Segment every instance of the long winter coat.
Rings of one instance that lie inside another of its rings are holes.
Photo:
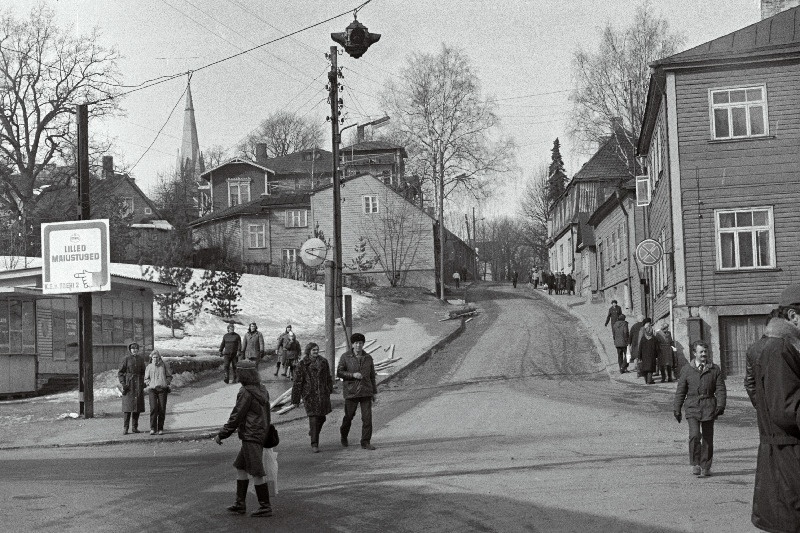
[[[658,365],[662,367],[667,366],[675,366],[675,357],[673,349],[673,339],[671,334],[669,331],[661,330],[656,333],[656,337],[658,341],[659,346],[658,361]]]
[[[751,521],[757,528],[773,532],[800,532],[800,330],[785,319],[770,321],[763,337],[750,347],[747,354],[748,372],[752,379],[752,389],[747,389],[757,409],[760,438]]]
[[[631,326],[630,331],[630,347],[631,355],[632,359],[639,359],[639,351],[638,347],[639,343],[639,335],[643,326],[642,322],[636,322]]]
[[[249,331],[244,335],[241,348],[245,359],[255,360],[259,361],[265,350],[265,345],[263,335],[257,329],[254,333]]]
[[[265,387],[260,385],[242,385],[238,392],[235,405],[227,422],[219,431],[220,438],[224,439],[230,436],[234,431],[238,432],[239,440],[263,443],[266,437],[267,428],[271,421],[269,405],[269,395]]]
[[[622,348],[630,344],[630,337],[627,320],[622,319],[613,323],[612,330],[615,347]]]
[[[294,340],[286,339],[283,344],[283,349],[282,362],[286,365],[294,365],[296,361],[299,357],[301,352],[301,346],[299,342],[295,338]]]
[[[145,371],[147,365],[143,356],[139,355],[128,354],[124,359],[118,373],[118,378],[120,383],[127,391],[122,397],[122,412],[140,413],[145,411],[144,389],[145,387],[144,379]]]
[[[332,412],[330,396],[333,390],[333,381],[327,360],[321,357],[309,357],[302,360],[295,369],[295,376],[292,391],[292,403],[297,405],[302,397],[307,416],[324,416]]]
[[[639,332],[638,348],[639,356],[641,363],[639,367],[639,372],[655,372],[657,368],[656,362],[657,360],[659,350],[658,341],[653,332],[649,338],[648,337],[643,327]]]
[[[372,357],[364,351],[361,358],[357,357],[350,351],[342,355],[337,366],[337,376],[344,380],[343,393],[344,399],[372,397],[377,393],[376,374]],[[358,372],[362,376],[360,379],[353,377],[353,374]]]
[[[700,421],[715,420],[717,411],[725,409],[727,396],[725,383],[720,367],[710,362],[706,364],[702,374],[693,362],[684,366],[681,370],[674,399],[674,412],[680,412],[683,406],[686,418],[694,418]]]

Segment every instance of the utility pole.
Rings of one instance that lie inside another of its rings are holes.
[[[93,418],[93,362],[92,339],[92,292],[83,292],[78,294],[79,342],[79,412],[86,418]],[[78,161],[78,177],[79,185],[78,208],[79,220],[90,220],[90,191],[88,137],[88,104],[77,105]]]
[[[478,259],[476,250],[477,238],[477,231],[475,211],[475,207],[473,205],[472,212],[472,216],[473,224],[472,226],[473,230],[472,237],[473,235],[472,247],[474,255],[473,267],[474,273],[474,279],[477,280],[478,278]]]
[[[440,267],[439,271],[440,291],[440,299],[445,301],[445,253],[446,249],[445,242],[444,215],[443,211],[444,201],[444,170],[445,170],[443,149],[441,140],[437,141],[439,158],[438,165],[438,206],[439,214],[438,218],[439,225],[438,229],[439,237],[439,245]]]
[[[339,79],[341,75],[338,69],[337,62],[338,50],[336,46],[331,46],[329,57],[332,65],[328,75],[329,87],[329,100],[331,108],[332,156],[332,204],[334,252],[332,270],[331,275],[326,275],[326,296],[330,293],[330,299],[326,297],[326,304],[333,308],[326,311],[326,318],[327,356],[331,369],[335,369],[335,320],[342,316],[342,254],[341,231],[341,183],[339,171],[339,146],[340,142],[339,119]],[[332,289],[331,291],[328,286],[329,281]],[[346,341],[349,347],[349,337]],[[330,270],[326,267],[326,274]]]

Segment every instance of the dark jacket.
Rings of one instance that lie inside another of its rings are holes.
[[[611,322],[612,326],[616,323],[617,319],[622,312],[621,306],[615,304],[610,307],[604,325],[607,326]]]
[[[147,365],[143,356],[139,355],[135,356],[129,353],[124,359],[118,373],[118,379],[125,392],[122,397],[122,412],[140,413],[145,411],[144,390],[145,386],[144,381],[145,370]]]
[[[342,355],[337,366],[337,376],[344,380],[343,393],[344,399],[371,397],[377,394],[376,374],[372,357],[367,353],[362,351],[362,357],[356,357],[351,350]],[[357,371],[363,376],[359,379],[352,377]]]
[[[635,322],[632,327],[631,325],[630,333],[631,358],[636,360],[639,356],[638,344],[639,342],[639,334],[643,326],[642,322]]]
[[[746,370],[744,380],[744,387],[748,395],[753,406],[756,407],[755,396],[755,379],[753,371],[753,366],[760,355],[762,351],[761,345],[756,341],[748,350],[746,356]],[[768,337],[783,337],[782,333],[785,328],[785,319],[779,317],[770,319],[762,336],[762,340]]]
[[[630,335],[627,321],[618,319],[617,321],[612,324],[612,330],[615,347],[619,347],[620,348],[625,347],[630,344]]]
[[[259,360],[263,355],[265,351],[265,346],[263,336],[257,329],[254,333],[249,331],[244,336],[241,349],[244,355],[244,358],[252,360]]]
[[[309,356],[302,360],[295,370],[295,376],[292,391],[292,404],[298,405],[302,397],[307,416],[323,416],[332,412],[330,396],[333,390],[333,382],[327,360],[322,357],[313,358]]]
[[[661,330],[656,333],[656,337],[658,341],[659,350],[658,355],[658,366],[675,366],[675,354],[673,350],[673,339],[670,331]]]
[[[223,337],[219,349],[220,354],[224,356],[236,356],[241,349],[241,337],[236,332],[226,332]]]
[[[721,368],[709,361],[701,373],[694,363],[684,365],[681,370],[674,399],[674,412],[680,412],[684,406],[686,419],[693,418],[702,421],[714,420],[718,412],[725,409],[727,396],[725,383]]]
[[[800,330],[788,321],[779,319],[770,321],[763,337],[750,347],[747,354],[751,386],[748,390],[757,410],[760,438],[751,521],[757,528],[774,532],[800,532],[800,417]]]
[[[657,360],[659,348],[657,339],[654,332],[652,332],[652,336],[648,339],[645,333],[645,329],[641,328],[638,335],[639,339],[637,344],[638,348],[638,353],[640,361],[639,372],[655,372],[657,368],[656,362]]]
[[[285,339],[282,346],[283,350],[283,355],[282,355],[284,363],[293,363],[293,361],[299,358],[301,351],[301,346],[299,342],[296,338],[293,340]]]
[[[237,430],[240,440],[263,443],[266,437],[267,428],[271,421],[269,402],[269,395],[264,385],[242,385],[237,395],[236,403],[227,422],[219,431],[219,438],[226,439]]]

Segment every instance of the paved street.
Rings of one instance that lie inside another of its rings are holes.
[[[672,419],[671,389],[651,387],[610,379],[581,322],[540,294],[504,285],[486,284],[470,293],[484,312],[468,324],[465,332],[406,378],[383,385],[375,413],[374,452],[339,446],[337,429],[342,411],[333,412],[323,430],[320,454],[311,454],[304,420],[283,426],[279,448],[280,492],[273,500],[274,518],[262,519],[227,515],[223,508],[233,502],[233,461],[239,445],[234,436],[219,447],[210,441],[135,444],[66,449],[7,450],[0,458],[0,521],[8,531],[219,531],[267,529],[274,531],[576,531],[656,531],[727,532],[753,531],[749,518],[758,438],[753,410],[745,400],[733,400],[716,427],[714,477],[700,480],[691,475],[686,456],[687,426]],[[256,506],[255,495],[249,494],[248,506]]]

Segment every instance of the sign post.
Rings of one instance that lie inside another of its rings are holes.
[[[646,266],[654,266],[660,261],[663,255],[663,247],[657,240],[651,239],[644,239],[636,246],[635,255],[639,262]]]

